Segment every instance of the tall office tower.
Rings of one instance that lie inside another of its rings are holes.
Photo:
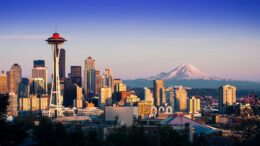
[[[4,72],[3,70],[0,75],[0,94],[6,94],[8,92],[7,81],[7,76]]]
[[[106,70],[105,68],[105,71],[103,75],[103,86],[106,86],[112,88],[112,84],[113,80],[112,76],[112,72],[111,68],[107,68]]]
[[[48,93],[48,77],[47,68],[45,66],[45,61],[43,60],[35,60],[34,62],[34,66],[32,70],[32,79],[38,79],[40,78],[44,80],[44,92],[45,94]]]
[[[160,89],[160,105],[166,105],[167,103],[166,93],[166,89],[164,88],[162,89]]]
[[[102,87],[100,92],[99,103],[99,108],[101,109],[105,109],[103,108],[107,105],[111,105],[112,103],[112,91],[110,87]]]
[[[65,49],[60,49],[60,53],[59,64],[59,68],[60,84],[61,94],[64,95],[64,90],[66,74],[66,63],[65,59],[66,59],[65,55],[66,53]]]
[[[8,89],[9,93],[13,93],[18,94],[18,86],[21,81],[22,75],[22,70],[20,66],[21,65],[19,65],[15,63],[11,68],[9,72],[7,74],[8,85]]]
[[[76,109],[83,108],[83,100],[82,87],[81,87],[77,85],[76,88],[76,97],[74,101],[74,107],[78,108]]]
[[[188,109],[189,109],[189,113],[194,114],[200,113],[200,98],[199,98],[192,96],[191,100],[190,98],[189,100]]]
[[[112,93],[114,93],[115,87],[115,85],[120,84],[118,83],[122,83],[124,82],[120,79],[113,79],[112,84]]]
[[[93,59],[89,56],[85,61],[84,76],[84,82],[85,96],[91,97],[95,95],[95,84],[96,80],[95,79],[96,75],[95,70],[95,60]]]
[[[76,86],[78,85],[71,83],[70,79],[66,78],[65,77],[64,84],[64,96],[63,105],[67,107],[69,106],[73,106],[74,105],[73,101],[74,101],[77,95],[76,94]]]
[[[171,106],[172,106],[174,110],[174,90],[170,87],[171,88],[167,88],[166,91],[166,103],[167,103]]]
[[[224,85],[226,86],[222,86],[218,89],[220,90],[219,93],[220,91],[219,100],[219,112],[223,114],[226,113],[227,107],[232,105],[236,103],[236,87],[229,85]]]
[[[54,33],[52,37],[48,38],[46,41],[50,44],[52,48],[53,58],[53,70],[52,85],[49,110],[49,116],[53,116],[56,117],[63,114],[62,107],[63,100],[63,96],[61,94],[60,84],[59,69],[60,51],[60,47],[66,40],[59,35],[58,33]]]
[[[164,96],[163,91],[164,87],[165,89],[164,82],[165,81],[161,80],[157,79],[159,80],[155,80],[153,81],[154,89],[154,102],[156,103],[153,103],[157,106],[160,106],[161,104],[161,98],[163,94]]]
[[[20,98],[24,98],[29,97],[30,93],[30,80],[27,78],[22,78],[20,84],[19,82],[18,91],[19,91],[18,96]]]
[[[33,78],[30,85],[30,94],[37,95],[39,97],[43,94],[45,93],[45,81],[41,78]]]
[[[96,81],[95,86],[95,94],[99,96],[100,91],[102,87],[102,75],[101,75],[99,70],[96,70],[95,74],[96,72],[96,78],[95,76]]]
[[[8,114],[10,114],[14,116],[17,116],[18,106],[18,99],[17,94],[16,94],[13,92],[12,91],[9,95],[9,97],[8,101],[9,105],[8,104],[7,110]]]
[[[71,70],[70,77],[71,83],[76,84],[81,87],[82,87],[82,79],[81,70],[81,66],[71,66]]]
[[[65,66],[66,64],[65,58],[66,59],[65,53],[66,55],[65,49],[60,49],[60,53],[59,64],[59,75],[61,80],[64,80],[66,73],[66,68]]]
[[[154,100],[152,91],[147,87],[144,87],[144,100],[147,101],[151,101],[152,105],[154,105]]]
[[[123,91],[127,91],[127,85],[122,83],[117,84],[115,85],[115,89],[114,92],[119,93]]]
[[[34,60],[33,65],[34,68],[41,67],[45,67],[45,61],[43,60]]]
[[[175,88],[175,102],[176,100],[175,104],[176,102],[175,107],[177,108],[174,108],[178,111],[180,111],[185,112],[187,109],[187,92],[185,88],[186,87],[180,86],[179,86]]]

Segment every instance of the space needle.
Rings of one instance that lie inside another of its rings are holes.
[[[59,68],[60,49],[60,46],[66,41],[65,39],[61,37],[59,33],[54,33],[51,37],[46,40],[51,46],[52,50],[53,58],[53,71],[52,82],[50,99],[49,104],[49,116],[52,117],[57,117],[62,115],[63,113],[62,111],[63,95],[61,95],[60,85]]]

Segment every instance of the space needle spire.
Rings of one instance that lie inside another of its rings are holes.
[[[52,36],[53,37],[48,38],[46,41],[51,45],[53,57],[53,69],[52,82],[50,99],[49,106],[49,116],[52,117],[56,117],[60,115],[62,115],[62,111],[63,95],[61,95],[60,83],[59,70],[59,64],[60,50],[60,46],[66,41],[65,39],[61,37],[59,33],[55,32]]]

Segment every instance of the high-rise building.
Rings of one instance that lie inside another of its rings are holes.
[[[66,57],[66,53],[65,49],[60,49],[60,53],[59,64],[59,75],[61,80],[64,80],[66,73],[66,65],[65,67],[66,63],[66,59],[65,61]]]
[[[154,105],[154,100],[152,91],[147,87],[144,87],[144,99],[145,101],[149,101],[153,104],[151,105]]]
[[[102,87],[102,75],[101,75],[99,70],[96,70],[95,74],[96,73],[95,81],[96,79],[95,88],[95,93],[98,97],[100,92],[100,91]]]
[[[115,87],[114,91],[115,93],[119,93],[123,91],[127,91],[127,85],[123,83],[118,83],[120,84],[116,84]]]
[[[77,109],[82,108],[83,108],[83,100],[82,87],[79,87],[77,84],[76,89],[76,97],[74,101],[74,107],[79,108]]]
[[[164,88],[162,89],[160,89],[160,105],[166,105],[167,103],[166,93],[166,89]]]
[[[166,100],[167,104],[169,104],[174,110],[174,101],[175,103],[174,98],[174,91],[172,87],[170,87],[166,89]]]
[[[45,61],[43,60],[34,60],[33,65],[34,68],[41,67],[45,67]]]
[[[226,113],[227,107],[230,106],[231,106],[236,103],[236,87],[229,85],[224,85],[226,86],[222,86],[218,89],[220,90],[219,101],[219,112],[223,114],[224,113]]]
[[[81,66],[71,66],[71,70],[70,77],[71,83],[76,84],[81,87],[82,87],[82,79],[81,70]]]
[[[18,91],[19,91],[18,96],[20,98],[24,98],[29,97],[30,93],[30,80],[27,78],[22,78],[20,84],[19,82]]]
[[[95,95],[96,79],[95,80],[96,75],[95,66],[95,60],[90,57],[89,57],[85,60],[84,77],[84,82],[85,96],[91,97]]]
[[[161,80],[157,79],[159,80],[155,80],[153,81],[154,89],[154,102],[156,103],[153,103],[157,106],[160,106],[161,104],[161,100],[163,95],[165,95],[163,92],[164,87],[165,89],[164,82],[165,81]]]
[[[30,94],[37,95],[38,97],[45,93],[45,81],[41,78],[33,78],[30,85]]]
[[[48,77],[47,68],[45,66],[45,61],[43,60],[35,60],[34,62],[34,66],[32,70],[32,79],[38,79],[40,78],[44,80],[44,93],[47,93],[48,91]]]
[[[21,65],[19,65],[15,63],[11,68],[9,72],[7,74],[8,85],[8,89],[9,93],[13,93],[18,94],[18,86],[21,81],[22,75],[22,70],[20,66]]]
[[[112,89],[109,87],[102,87],[100,92],[99,107],[101,109],[105,109],[103,108],[107,105],[111,105],[112,103]]]
[[[113,79],[112,84],[112,90],[113,94],[115,91],[115,86],[120,83],[122,83],[124,82],[120,79]]]
[[[17,116],[18,106],[18,99],[17,94],[16,94],[13,92],[12,91],[9,95],[8,104],[9,102],[7,109],[8,114],[15,116]]]
[[[112,88],[113,84],[112,81],[113,83],[112,72],[111,68],[107,68],[106,70],[105,68],[105,71],[103,75],[103,87],[106,86]]]
[[[175,105],[175,110],[185,112],[187,109],[187,92],[185,88],[186,87],[181,86],[177,86],[176,88],[175,86],[175,102],[176,100]]]
[[[77,91],[76,86],[78,85],[71,83],[70,79],[66,78],[65,77],[64,84],[64,96],[63,105],[66,106],[74,106],[74,103],[73,103],[76,98],[77,94],[76,96],[76,89]]]
[[[193,98],[189,99],[188,110],[189,108],[189,113],[191,114],[195,114],[200,113],[200,98],[198,98],[193,96],[191,97]]]
[[[7,76],[4,72],[3,70],[2,73],[0,75],[0,94],[6,94],[8,91],[7,80]]]

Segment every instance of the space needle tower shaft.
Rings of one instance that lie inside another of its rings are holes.
[[[63,97],[61,94],[60,86],[59,67],[60,48],[60,47],[66,40],[59,35],[58,33],[54,33],[52,37],[48,38],[46,41],[51,45],[53,57],[53,68],[52,83],[50,99],[49,106],[49,116],[53,116],[56,117],[61,114],[62,114],[62,109]]]

